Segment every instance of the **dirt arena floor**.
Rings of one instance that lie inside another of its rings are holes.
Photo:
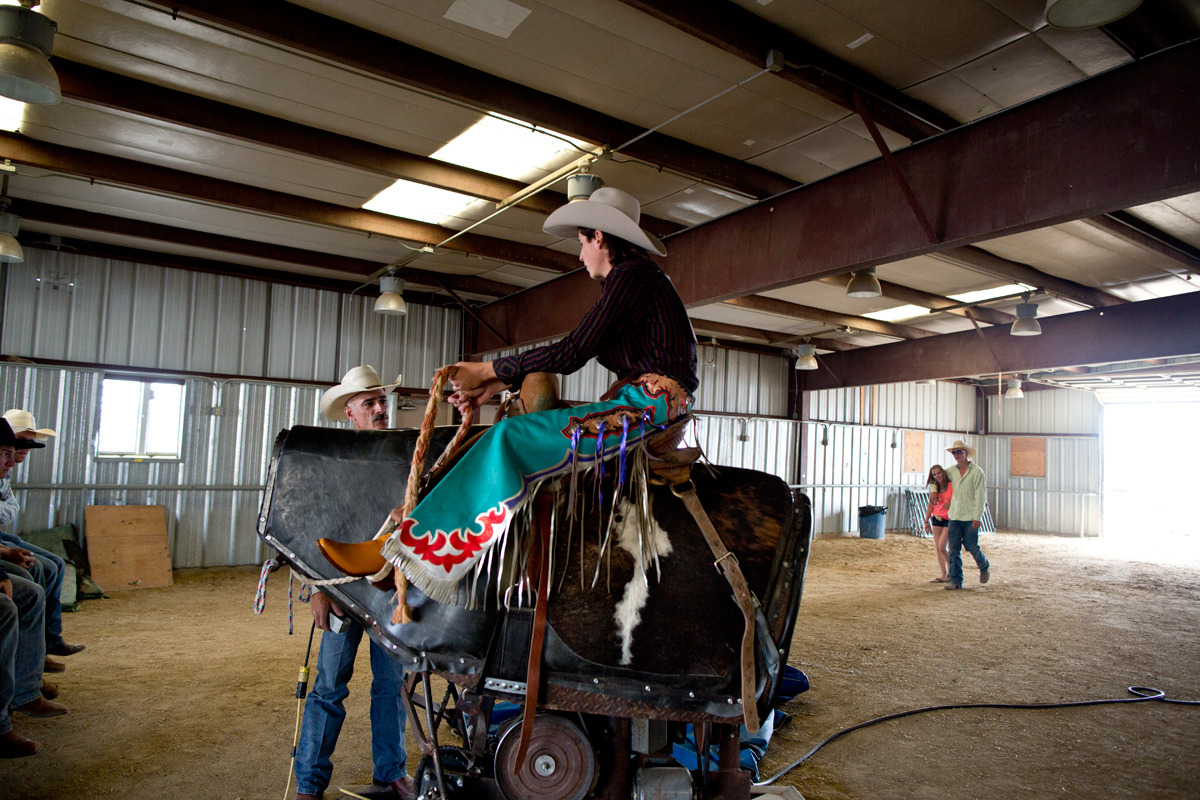
[[[762,767],[764,778],[785,767],[826,736],[872,717],[936,704],[1049,702],[1125,697],[1128,685],[1153,685],[1175,698],[1200,699],[1200,548],[1175,546],[1126,552],[1103,541],[1014,534],[984,537],[983,545],[994,565],[991,583],[981,588],[971,567],[965,591],[947,592],[927,580],[936,574],[931,542],[890,533],[884,541],[826,537],[815,542],[790,661],[809,675],[813,688],[786,706],[795,721],[777,732]],[[251,614],[256,568],[180,571],[172,588],[116,592],[65,617],[68,639],[88,644],[56,679],[71,714],[47,721],[16,717],[15,729],[43,743],[35,757],[0,763],[0,798],[221,798],[284,798],[296,715],[295,684],[309,629],[307,606],[296,605],[296,635],[287,635],[287,582],[283,572],[273,575],[265,614]],[[919,715],[859,730],[834,742],[778,782],[796,786],[808,800],[899,798],[1196,798],[1200,767],[1200,707],[1145,702],[1058,710],[951,710]],[[334,784],[367,782],[371,773],[364,646],[351,690],[350,714],[335,756]]]

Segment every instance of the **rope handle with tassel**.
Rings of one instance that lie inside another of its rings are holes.
[[[454,376],[457,368],[452,364],[440,368],[435,374],[420,431],[413,455],[401,517],[406,520],[417,504],[421,479],[435,423],[438,406],[446,382]],[[397,604],[392,616],[392,624],[403,624],[412,621],[412,614],[406,598],[408,581],[402,570],[396,569],[390,561],[381,570],[367,579],[374,583],[382,580],[393,571]],[[454,437],[447,446],[439,463],[462,444],[474,420],[474,409],[469,407],[463,413],[462,421]],[[398,526],[389,515],[374,538],[378,539],[391,534]]]

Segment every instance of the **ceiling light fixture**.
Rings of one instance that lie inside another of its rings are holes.
[[[585,171],[580,172],[568,178],[567,187],[567,197],[569,202],[588,199],[594,191],[604,185],[604,181],[598,176]]]
[[[868,299],[880,297],[882,293],[882,288],[876,276],[876,269],[872,267],[867,269],[853,272],[846,288],[846,296],[859,299]]]
[[[1011,400],[1020,399],[1024,398],[1021,381],[1018,379],[1010,379],[1005,382],[1007,389],[1005,392],[1004,397]]]
[[[0,95],[23,102],[35,104],[54,104],[62,101],[58,76],[49,61],[57,26],[54,21],[31,9],[38,4],[37,0],[20,0],[21,6],[0,5]]]
[[[402,295],[404,285],[404,281],[393,272],[389,272],[380,278],[381,293],[374,306],[374,311],[381,314],[397,316],[406,314],[406,303]]]
[[[809,343],[809,338],[805,336],[804,343],[798,346],[796,352],[797,359],[795,366],[795,370],[816,370],[819,366],[815,356],[816,352],[815,346]]]
[[[1142,0],[1047,0],[1045,12],[1046,21],[1053,27],[1071,30],[1099,27],[1116,21],[1136,10],[1141,4]]]
[[[1029,301],[1029,294],[1023,297],[1024,302],[1016,305],[1016,312],[1017,318],[1013,323],[1009,333],[1014,336],[1029,336],[1040,335],[1042,331],[1037,318],[1038,305]]]

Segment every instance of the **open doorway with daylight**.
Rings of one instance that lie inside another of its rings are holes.
[[[1194,461],[1200,450],[1200,402],[1114,402],[1103,405],[1101,444],[1103,466],[1102,506],[1104,536],[1138,543],[1160,540],[1162,544],[1184,541],[1193,544],[1200,540],[1200,489],[1196,481]]]

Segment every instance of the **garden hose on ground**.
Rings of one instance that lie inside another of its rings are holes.
[[[1132,686],[1127,689],[1134,697],[1052,703],[975,703],[942,705],[925,707],[882,716],[857,724],[839,731],[825,738],[803,756],[767,779],[753,784],[757,787],[767,786],[798,767],[814,755],[827,744],[851,732],[883,722],[927,712],[956,709],[1051,709],[1151,701],[1183,705],[1200,705],[1200,701],[1167,699],[1164,692],[1156,688],[1140,686]]]

